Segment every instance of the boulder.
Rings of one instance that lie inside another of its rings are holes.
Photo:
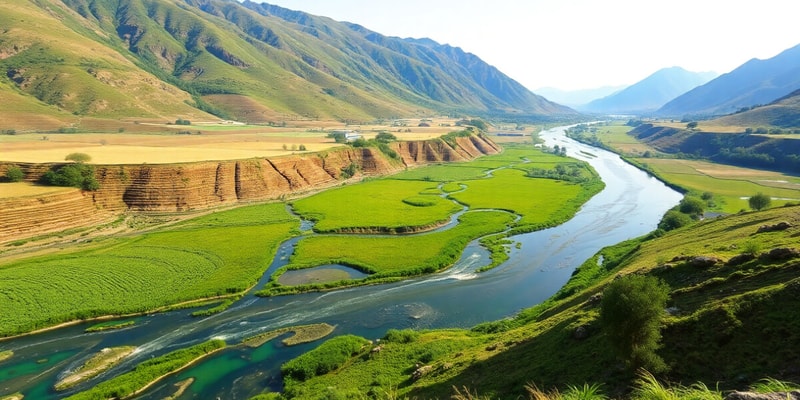
[[[433,367],[429,365],[425,365],[418,368],[412,373],[412,379],[416,381],[420,379],[432,371]]]
[[[725,400],[800,400],[800,391],[797,390],[789,392],[758,393],[750,392],[741,392],[735,391],[728,394],[725,398]]]
[[[781,261],[790,259],[800,257],[800,251],[794,248],[774,248],[768,252],[760,255],[759,258],[763,260],[772,261]]]
[[[717,264],[722,262],[722,260],[718,258],[709,256],[695,256],[688,259],[687,262],[690,266],[701,268],[706,268],[711,267]]]
[[[756,258],[754,254],[748,253],[743,253],[745,254],[740,254],[735,256],[731,258],[727,261],[726,265],[731,266],[735,266],[743,264],[752,260]]]
[[[573,332],[572,337],[577,340],[582,340],[586,339],[589,335],[589,330],[588,330],[586,325],[581,325],[576,328]]]
[[[784,221],[771,225],[763,225],[758,228],[757,233],[780,231],[788,229],[792,227],[792,225],[785,221]]]

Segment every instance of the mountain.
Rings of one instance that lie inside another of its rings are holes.
[[[762,104],[767,104],[800,88],[800,44],[766,60],[752,59],[729,73],[723,75],[672,100],[656,112],[659,116],[703,116],[729,114],[746,107]]]
[[[775,101],[769,104],[761,106],[755,106],[730,115],[718,118],[709,123],[720,126],[732,126],[756,128],[773,126],[780,128],[800,128],[800,88],[790,94]]]
[[[679,67],[663,68],[640,81],[622,90],[603,98],[595,100],[577,109],[582,111],[605,114],[645,114],[656,110],[672,99],[694,88],[707,82],[715,77],[717,73],[709,72],[691,72]]]
[[[262,122],[303,117],[365,120],[431,112],[503,115],[508,113],[545,117],[577,114],[574,110],[545,100],[471,53],[427,39],[404,39],[384,36],[360,26],[266,4],[228,0],[42,0],[34,2],[15,0],[1,3],[5,34],[0,37],[0,68],[7,72],[0,79],[0,99],[14,103],[17,114],[4,114],[3,124],[24,124],[28,116],[63,121],[74,117],[89,118],[211,118],[209,114],[251,122]]]
[[[565,90],[549,87],[545,87],[533,90],[535,93],[539,94],[548,99],[557,103],[566,105],[574,108],[588,103],[593,100],[608,96],[625,88],[625,84],[620,86],[605,86],[597,88],[576,90]]]

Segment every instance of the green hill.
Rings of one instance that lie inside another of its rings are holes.
[[[611,350],[608,332],[598,321],[605,288],[620,276],[635,274],[658,278],[669,287],[668,309],[658,314],[664,344],[657,352],[670,369],[656,376],[662,381],[685,385],[701,382],[714,390],[742,389],[764,377],[800,382],[800,343],[798,310],[800,306],[800,211],[797,207],[783,207],[760,212],[743,213],[697,223],[658,237],[630,241],[605,249],[582,265],[567,285],[544,304],[521,312],[516,318],[479,325],[471,330],[437,330],[414,333],[409,331],[391,332],[381,343],[381,350],[357,354],[329,373],[305,380],[289,375],[286,394],[291,398],[330,398],[357,393],[391,394],[388,398],[448,398],[456,391],[472,395],[453,398],[526,398],[526,386],[565,391],[569,385],[600,384],[601,392],[617,397],[628,397],[638,375]]]
[[[573,110],[544,100],[470,53],[429,40],[413,40],[386,37],[359,26],[264,4],[226,0],[43,0],[35,2],[16,0],[0,4],[0,20],[5,32],[0,39],[0,65],[6,72],[0,79],[0,97],[18,104],[2,121],[4,125],[24,124],[25,116],[45,115],[63,122],[74,117],[174,119],[179,116],[193,120],[212,118],[209,114],[251,122],[265,122],[306,117],[360,121],[433,112],[502,115],[509,113],[544,118],[576,114]]]
[[[726,126],[730,126],[749,127],[755,129],[759,127],[767,128],[776,127],[782,130],[789,130],[794,133],[800,133],[800,99],[800,89],[769,104],[743,108],[739,112],[710,121],[709,123]]]

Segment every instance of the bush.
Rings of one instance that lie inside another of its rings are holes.
[[[692,216],[694,218],[699,218],[704,213],[704,209],[706,205],[705,201],[699,198],[691,196],[685,196],[679,204],[679,212]]]
[[[420,335],[417,331],[410,329],[396,330],[398,329],[389,329],[383,339],[388,342],[405,344],[414,342],[418,339]]]
[[[337,369],[349,360],[353,355],[358,353],[369,341],[361,337],[350,335],[344,335],[329,340],[324,343],[315,349],[303,354],[298,357],[287,362],[281,368],[282,375],[300,381],[304,381],[318,375],[322,375]]]
[[[6,180],[10,182],[21,182],[24,178],[24,173],[20,167],[15,165],[11,165],[7,170],[5,176]]]
[[[751,209],[758,211],[768,208],[771,204],[771,197],[760,192],[747,199]]]
[[[665,231],[673,230],[687,225],[693,222],[692,218],[688,215],[680,212],[680,211],[674,209],[667,211],[658,225],[658,229]]]
[[[85,190],[93,191],[99,189],[99,184],[94,175],[95,170],[92,165],[80,164],[69,164],[55,170],[47,171],[40,180],[40,182],[47,185],[56,186],[76,187]]]
[[[614,351],[634,369],[643,368],[653,372],[662,372],[668,368],[656,351],[660,346],[660,323],[669,295],[669,287],[657,278],[641,275],[631,274],[616,279],[604,290],[601,304],[600,321]]]
[[[66,161],[73,161],[77,163],[85,163],[91,161],[91,156],[85,153],[81,153],[77,152],[76,153],[72,153],[68,154],[65,158]]]

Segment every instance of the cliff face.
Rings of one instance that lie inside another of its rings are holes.
[[[484,136],[458,137],[454,147],[440,139],[414,142],[396,142],[389,145],[398,153],[399,159],[391,159],[376,148],[355,148],[347,147],[324,152],[270,158],[181,164],[95,165],[100,189],[93,192],[81,192],[81,207],[95,213],[134,211],[174,212],[202,209],[241,202],[270,200],[334,186],[343,180],[342,170],[354,163],[362,176],[376,176],[394,173],[407,168],[433,163],[452,161],[466,161],[482,155],[498,153],[499,147]],[[8,203],[0,217],[0,228],[3,238],[16,239],[33,236],[22,234],[21,225],[30,224],[43,226],[36,233],[59,230],[81,225],[81,221],[94,223],[94,219],[78,218],[69,223],[50,227],[46,221],[33,221],[14,212],[16,208],[37,209],[36,215],[58,215],[63,213],[57,209],[49,209],[48,203],[37,196]],[[26,181],[35,181],[54,165],[16,163],[24,170]],[[0,174],[4,174],[8,166],[0,164]]]

